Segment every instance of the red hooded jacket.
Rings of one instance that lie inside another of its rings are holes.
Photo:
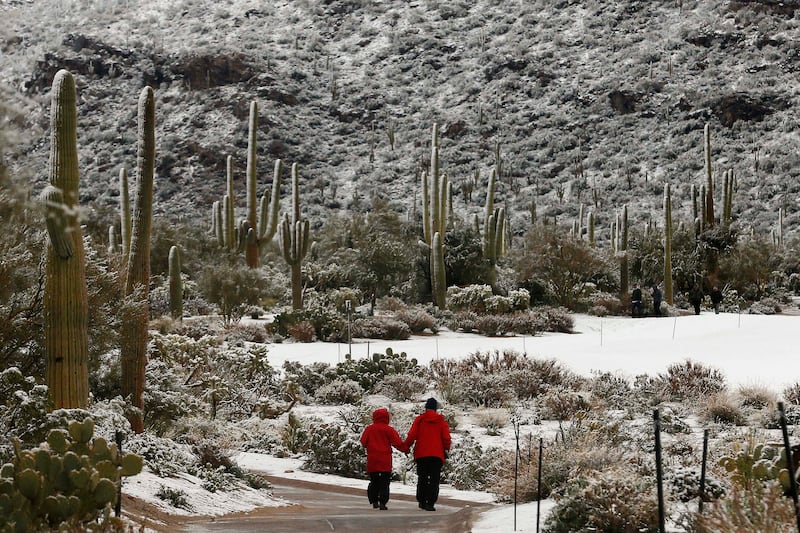
[[[372,413],[373,423],[366,427],[360,439],[361,444],[367,449],[367,472],[392,472],[392,446],[401,451],[407,451],[397,431],[389,425],[390,416],[388,410],[384,408],[379,408]]]
[[[414,455],[414,460],[424,457],[438,457],[444,462],[446,452],[450,450],[451,442],[450,430],[444,416],[432,409],[428,409],[415,419],[403,444],[406,449],[410,449],[410,445],[415,442]]]

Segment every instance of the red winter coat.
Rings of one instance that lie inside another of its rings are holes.
[[[450,429],[443,416],[432,409],[428,409],[417,417],[414,421],[403,444],[409,450],[412,443],[416,442],[414,449],[414,460],[424,457],[439,457],[444,463],[445,453],[449,451],[451,443]]]
[[[361,444],[367,449],[367,472],[392,472],[392,446],[402,451],[406,451],[401,438],[395,429],[389,425],[390,416],[388,410],[384,408],[379,408],[373,412],[373,424],[366,427],[360,439]]]

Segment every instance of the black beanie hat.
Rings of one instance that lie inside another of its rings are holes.
[[[434,398],[430,398],[426,401],[425,405],[425,409],[428,409],[436,411],[438,407],[438,403],[436,399]]]

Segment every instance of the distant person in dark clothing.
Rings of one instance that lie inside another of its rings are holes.
[[[389,425],[390,415],[387,409],[379,408],[372,413],[373,423],[365,428],[360,440],[361,444],[367,449],[367,470],[370,480],[367,491],[368,498],[373,507],[382,510],[388,510],[387,505],[390,495],[390,484],[392,469],[392,446],[403,452],[408,452],[396,430]]]
[[[442,415],[437,413],[438,403],[435,398],[429,398],[426,402],[424,412],[416,417],[403,444],[404,449],[409,449],[414,442],[414,459],[416,463],[418,476],[416,497],[419,504],[419,508],[428,511],[436,511],[434,505],[438,499],[441,470],[451,445],[451,438],[449,426]]]
[[[692,288],[689,292],[688,296],[689,302],[693,305],[696,316],[700,314],[700,306],[703,300],[704,295],[699,285],[695,283]]]
[[[712,289],[710,296],[713,306],[715,314],[719,314],[719,308],[720,304],[723,300],[723,295],[719,287],[715,285]]]
[[[642,317],[642,292],[637,283],[634,283],[633,288],[631,295],[631,317]]]
[[[662,293],[657,284],[652,287],[653,311],[655,316],[660,316],[661,312]]]

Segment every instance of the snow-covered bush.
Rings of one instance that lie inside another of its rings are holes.
[[[353,322],[352,327],[352,337],[389,340],[407,340],[411,335],[411,330],[407,324],[399,320],[384,316],[369,317],[361,318]]]
[[[435,318],[420,307],[400,309],[394,315],[396,319],[406,324],[412,333],[417,334],[422,333],[425,329],[429,329],[433,333],[437,333],[437,323]]]
[[[336,369],[331,367],[329,364],[321,362],[314,362],[307,365],[293,361],[285,361],[283,366],[284,376],[284,382],[291,381],[300,386],[303,397],[310,398],[315,391],[336,379],[338,375]]]
[[[290,336],[289,328],[298,323],[304,321],[313,325],[317,340],[327,342],[339,342],[347,340],[347,322],[344,316],[334,309],[324,306],[319,303],[309,302],[305,309],[301,310],[288,309],[276,315],[267,328],[269,333],[273,335],[279,335],[284,338]]]
[[[49,429],[43,422],[47,417],[49,410],[48,388],[43,385],[37,385],[34,377],[26,376],[16,367],[10,367],[0,372],[0,462],[4,463],[11,458],[13,451],[11,444],[11,438],[18,438],[26,445],[33,446],[44,440]]]
[[[192,506],[188,503],[188,494],[184,491],[178,488],[172,488],[161,484],[155,494],[156,497],[168,503],[175,508],[180,508],[189,511],[193,510]]]
[[[473,437],[468,436],[454,443],[442,470],[442,482],[450,484],[454,487],[461,490],[486,490],[489,484],[493,482],[498,473],[499,459],[503,452],[496,448],[491,447],[484,449]]]
[[[143,458],[147,467],[159,477],[170,477],[182,472],[190,472],[197,463],[197,458],[190,450],[188,446],[178,444],[173,440],[160,437],[145,432],[131,436],[126,442],[126,450],[135,453]]]
[[[382,393],[393,399],[401,401],[408,401],[418,397],[426,391],[427,387],[427,380],[418,374],[410,373],[386,375],[376,388],[377,391]]]
[[[267,333],[265,327],[260,324],[244,324],[240,323],[225,329],[223,339],[230,344],[240,344],[244,342],[257,343],[265,343],[267,340]]]
[[[459,287],[452,284],[447,290],[447,300],[448,308],[454,311],[468,311],[481,314],[486,312],[486,301],[493,296],[491,286],[487,285],[469,285],[465,287]]]
[[[542,419],[547,420],[555,420],[564,421],[573,419],[579,413],[589,409],[589,404],[584,394],[561,387],[553,387],[538,399],[539,408]]]
[[[300,321],[288,327],[288,332],[290,336],[298,342],[307,343],[313,342],[315,333],[314,325],[307,321]]]
[[[626,378],[610,372],[595,372],[587,384],[587,388],[591,393],[592,400],[603,404],[606,408],[615,409],[623,409],[631,406],[631,402],[635,402],[636,400],[633,394],[631,385]]]
[[[641,477],[629,469],[621,471],[598,472],[591,476],[582,476],[572,481],[557,498],[557,502],[544,524],[544,531],[551,533],[573,533],[577,531],[624,531],[655,532],[659,530],[658,508],[655,492],[655,480]]]
[[[359,439],[360,435],[349,431],[335,424],[323,423],[308,426],[308,443],[305,451],[307,456],[302,468],[314,472],[335,474],[347,477],[362,478],[366,477],[366,455]]]
[[[651,381],[657,395],[668,401],[699,400],[711,394],[725,390],[726,386],[724,375],[718,370],[697,362],[687,360],[681,363],[673,363],[668,368],[666,374],[660,374]]]
[[[342,378],[337,379],[324,385],[317,389],[314,396],[316,401],[323,404],[333,405],[338,404],[354,404],[360,402],[364,394],[364,390],[357,382],[350,379]]]
[[[724,391],[709,395],[701,406],[701,414],[704,420],[713,423],[733,425],[739,426],[745,424],[746,418],[736,398]]]
[[[699,497],[700,477],[700,472],[696,469],[679,466],[668,473],[666,477],[671,493],[674,497],[683,502],[688,502],[694,500]],[[725,493],[725,489],[723,483],[707,472],[705,479],[705,486],[704,491],[705,497],[705,501],[710,501],[720,499]]]

